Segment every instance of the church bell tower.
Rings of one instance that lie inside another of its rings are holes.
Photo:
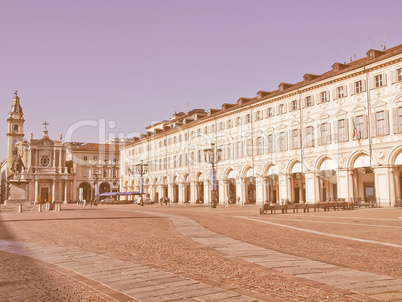
[[[22,145],[24,134],[23,127],[24,121],[22,108],[20,104],[20,99],[17,94],[17,91],[15,91],[15,96],[14,96],[12,105],[9,112],[9,116],[7,120],[8,126],[8,130],[7,134],[8,140],[8,156],[7,161],[8,171],[9,175],[10,175],[13,162],[15,157],[19,155],[22,157],[23,156],[22,151]]]

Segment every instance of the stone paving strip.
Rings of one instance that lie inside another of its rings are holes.
[[[402,280],[392,277],[345,268],[279,252],[271,250],[230,238],[211,231],[206,229],[193,220],[184,217],[152,212],[146,212],[147,214],[161,216],[169,218],[174,224],[178,231],[189,238],[204,245],[225,253],[228,258],[239,258],[249,262],[263,266],[271,269],[328,285],[344,290],[348,290],[357,294],[357,296],[364,295],[371,298],[382,301],[402,301]]]
[[[134,299],[138,301],[174,301],[178,300],[193,301],[223,301],[242,302],[259,301],[256,299],[248,297],[227,289],[216,287],[197,281],[182,277],[166,272],[145,266],[131,263],[103,256],[93,253],[70,249],[62,247],[51,246],[35,243],[20,242],[5,240],[0,240],[0,250],[7,252],[30,257],[49,263],[53,264],[78,274],[84,277],[105,285],[114,290],[125,295],[114,297],[118,301],[126,301]]]

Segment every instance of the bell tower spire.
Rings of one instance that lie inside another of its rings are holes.
[[[9,115],[7,120],[8,126],[8,130],[7,134],[8,140],[8,161],[7,159],[9,172],[10,174],[12,166],[14,159],[17,155],[23,156],[23,154],[20,154],[22,150],[21,145],[24,135],[24,131],[23,127],[24,123],[23,112],[22,108],[20,104],[20,99],[17,91],[15,91],[11,108],[10,107]]]

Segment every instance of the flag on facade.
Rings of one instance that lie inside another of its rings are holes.
[[[353,119],[353,129],[352,133],[353,139],[356,139],[357,130],[355,125],[355,121],[353,117],[352,121]]]
[[[128,173],[130,174],[134,174],[134,173],[130,168],[129,166],[128,169]]]

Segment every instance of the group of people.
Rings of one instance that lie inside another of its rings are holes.
[[[168,197],[164,197],[166,198],[160,198],[160,203],[161,205],[165,204],[166,205],[170,205],[170,198]]]

